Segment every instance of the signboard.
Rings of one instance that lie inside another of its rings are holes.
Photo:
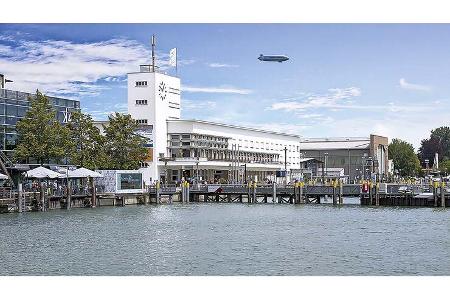
[[[286,171],[284,170],[280,171],[276,171],[276,177],[286,177]]]
[[[142,173],[119,173],[118,176],[118,183],[117,190],[137,190],[142,189]]]

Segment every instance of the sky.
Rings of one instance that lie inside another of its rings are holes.
[[[6,84],[8,89],[32,92],[38,89],[49,95],[81,100],[82,110],[98,120],[104,120],[113,111],[126,112],[127,101],[126,73],[138,71],[140,64],[151,63],[150,42],[152,33],[156,35],[157,63],[165,73],[175,74],[175,69],[168,64],[170,49],[176,47],[178,51],[178,73],[182,86],[182,118],[206,120],[296,134],[306,137],[320,137],[367,136],[372,133],[406,140],[418,148],[421,140],[428,137],[431,129],[450,124],[450,25],[440,24],[37,24],[0,24],[0,72],[15,82]],[[260,54],[283,54],[291,58],[286,63],[262,62],[257,59]]]

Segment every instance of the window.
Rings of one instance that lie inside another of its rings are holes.
[[[140,173],[119,173],[118,176],[118,190],[135,189],[141,189],[142,187],[142,174]]]
[[[147,105],[148,103],[148,101],[146,100],[136,100],[136,105]]]
[[[147,81],[136,81],[136,87],[146,87],[147,85]]]
[[[135,121],[139,124],[147,124],[148,122],[148,120],[146,119],[138,119]]]

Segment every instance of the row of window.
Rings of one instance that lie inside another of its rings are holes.
[[[1,103],[17,105],[29,106],[30,101],[29,103],[28,96],[35,97],[35,96],[31,94],[13,91],[3,90],[3,91],[7,92],[2,95],[0,95],[0,99]],[[59,106],[73,108],[80,108],[80,103],[79,101],[60,98],[47,96],[47,98],[53,106]],[[6,99],[2,98],[5,97]]]
[[[279,143],[273,143],[254,141],[245,140],[239,139],[239,143],[238,144],[244,149],[252,149],[263,150],[282,151],[286,147],[288,152],[300,152],[300,147],[295,145],[287,145]]]
[[[148,100],[136,100],[136,105],[147,105],[148,104]]]
[[[135,121],[139,124],[147,124],[148,122],[148,120],[146,119],[138,119]]]
[[[147,86],[147,81],[136,81],[136,87],[143,87]]]

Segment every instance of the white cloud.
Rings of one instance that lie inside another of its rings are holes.
[[[109,87],[99,85],[97,81],[101,79],[111,83],[119,81],[126,73],[138,70],[140,64],[150,63],[150,51],[142,44],[134,40],[118,39],[113,39],[105,41],[88,43],[79,43],[57,40],[48,40],[40,41],[19,39],[15,41],[14,46],[2,45],[1,41],[10,41],[0,35],[0,70],[15,82],[8,84],[8,88],[32,92],[39,89],[46,93],[57,95],[96,95],[102,90]],[[157,53],[158,64],[163,71],[169,68],[167,53]],[[193,62],[180,60],[180,64],[188,64]]]
[[[208,66],[214,68],[234,68],[239,67],[239,65],[233,64],[217,63],[209,63]]]
[[[297,101],[290,100],[286,101],[276,102],[266,109],[271,110],[298,111],[303,111],[310,108],[339,108],[348,107],[351,103],[351,98],[357,97],[361,95],[361,89],[354,87],[348,88],[337,88],[329,89],[327,94],[321,94],[323,95],[316,94],[308,95],[305,99]]]
[[[226,86],[220,87],[196,87],[184,85],[183,84],[181,88],[183,92],[200,93],[216,93],[233,94],[237,94],[246,95],[252,93],[252,91],[248,89],[243,89],[232,87],[224,87]]]
[[[202,111],[214,109],[217,107],[217,103],[213,101],[197,100],[182,99],[181,101],[182,109],[185,110],[200,110]]]
[[[426,91],[430,91],[431,89],[431,87],[426,85],[416,84],[410,83],[405,80],[407,79],[401,78],[399,82],[401,88],[411,90]]]

